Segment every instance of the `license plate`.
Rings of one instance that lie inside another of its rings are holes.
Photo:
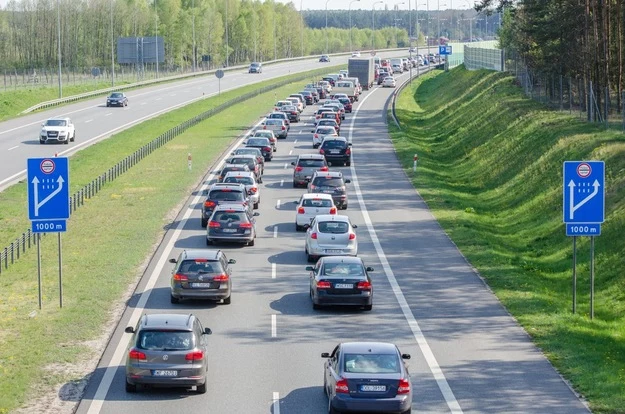
[[[153,376],[168,377],[173,377],[177,376],[177,371],[175,370],[154,370],[153,372]]]
[[[332,150],[328,152],[331,154],[340,154],[340,150]]]
[[[191,287],[194,288],[210,288],[211,283],[191,283]]]
[[[361,385],[360,390],[364,392],[382,392],[386,391],[386,386],[382,385]]]
[[[326,253],[332,254],[343,253],[343,250],[337,249],[326,249]]]
[[[334,285],[335,288],[340,289],[350,289],[354,286],[351,284],[344,284],[338,283]]]
[[[237,229],[223,229],[223,232],[226,233],[236,233],[237,231]]]

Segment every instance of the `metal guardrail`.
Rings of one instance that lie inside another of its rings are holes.
[[[143,146],[132,154],[123,159],[76,192],[69,199],[70,215],[78,208],[84,205],[85,201],[95,196],[105,184],[114,180],[134,166],[140,161],[188,129],[236,104],[290,83],[310,78],[311,74],[307,72],[296,77],[282,80],[239,96],[183,122],[167,131]],[[23,255],[27,250],[36,245],[36,237],[29,228],[12,243],[0,251],[0,273],[20,258],[20,251]],[[313,76],[324,73],[325,68],[314,72]]]

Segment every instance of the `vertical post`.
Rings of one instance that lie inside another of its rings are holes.
[[[608,122],[609,102],[609,89],[606,85],[605,91],[604,108],[604,118],[605,128],[608,128]]]
[[[188,153],[188,168],[190,172],[192,169],[192,157],[191,153]]]
[[[41,311],[42,307],[42,285],[41,266],[41,262],[40,233],[37,233],[37,250],[38,284],[38,300],[39,308]]]
[[[569,78],[569,85],[568,89],[569,97],[569,114],[572,114],[573,94],[572,89],[572,81],[570,76]]]
[[[193,63],[193,67],[192,71],[195,72],[197,67],[196,54],[196,49],[195,28],[195,11],[194,0],[192,2],[192,8],[193,12],[192,17],[192,35],[193,39],[192,44]]]
[[[158,64],[159,59],[158,54],[158,19],[157,2],[158,1],[154,0],[155,16],[155,46],[156,66],[156,77],[158,80],[159,74],[159,68]]]
[[[229,65],[229,50],[228,29],[228,0],[225,0],[225,27],[226,47],[226,67],[230,66]],[[220,86],[220,82],[219,80],[219,84]]]
[[[623,92],[622,93],[621,105],[622,107],[622,115],[623,131],[625,131],[625,91]]]
[[[572,267],[573,271],[572,290],[572,313],[575,314],[576,312],[576,286],[577,282],[576,267],[576,240],[577,236],[573,236],[573,258]]]
[[[114,0],[111,0],[110,22],[111,30],[111,82],[111,86],[114,87],[115,85],[115,74],[114,61],[115,63],[114,54],[114,36],[113,15],[113,10]]]
[[[59,263],[58,261],[59,281],[59,305],[61,309],[63,306],[63,295],[62,274],[62,249],[61,238],[61,234],[59,231],[58,236],[58,257]]]
[[[564,110],[563,109],[563,78],[561,74],[559,79],[560,81],[560,111]]]
[[[590,250],[591,248],[590,263],[590,319],[592,320],[594,317],[594,241],[595,237],[591,235],[591,243]]]
[[[57,0],[57,30],[58,52],[58,78],[59,98],[63,98],[62,91],[62,74],[61,51],[61,37],[60,14],[60,0]]]

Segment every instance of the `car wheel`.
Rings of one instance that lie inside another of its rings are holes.
[[[328,407],[328,413],[331,414],[338,414],[339,412],[335,409],[333,408],[331,404],[331,400],[329,396],[328,395],[329,400]]]
[[[277,147],[273,147],[273,152],[276,152],[277,151]]]
[[[125,391],[129,393],[135,393],[137,390],[137,386],[138,385],[129,383],[127,379],[126,378]]]
[[[351,167],[351,161],[348,161],[344,164],[349,167],[350,165]]]
[[[65,140],[64,144],[67,145],[69,144],[70,140],[69,138]]]
[[[107,103],[106,106],[107,107],[111,106]]]
[[[299,187],[298,183],[294,181],[293,184],[293,188],[298,188]]]
[[[223,304],[229,305],[230,303],[231,305],[231,296],[228,297],[224,299],[223,300]]]
[[[40,144],[45,144],[45,140],[40,140],[42,139],[39,140]]]
[[[207,239],[206,240],[206,245],[208,246],[210,246],[215,243],[211,240]]]
[[[252,239],[251,241],[246,244],[249,246],[254,246],[255,244],[255,239]]]
[[[316,304],[317,303],[312,302],[312,306],[313,310],[319,310],[321,309],[320,305]]]
[[[76,137],[76,133],[74,132],[73,136],[71,137],[71,141],[74,142]]]
[[[296,231],[298,232],[303,231],[304,227],[303,229],[303,226],[299,226],[296,222],[295,227]]]
[[[315,262],[315,257],[309,254],[307,254],[307,261],[313,263],[311,262]]]
[[[348,203],[344,203],[341,207],[341,210],[346,210],[348,205],[346,204]]]
[[[170,303],[174,304],[178,304],[180,302],[180,298],[177,298],[172,295],[170,295]]]
[[[364,308],[365,311],[371,311],[372,309],[372,305],[365,305]]]
[[[202,218],[201,221],[201,227],[205,228],[207,225],[207,220]]]
[[[197,386],[197,393],[202,394],[206,393],[207,389],[207,384],[205,380],[205,383]]]
[[[254,209],[258,209],[259,207],[259,202],[255,203],[254,203],[253,207]]]

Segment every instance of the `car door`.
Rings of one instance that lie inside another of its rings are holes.
[[[335,389],[336,383],[339,378],[339,373],[340,356],[341,352],[340,349],[340,345],[337,345],[333,351],[329,359],[326,364],[326,378],[327,394],[330,400],[334,397],[335,393]]]

